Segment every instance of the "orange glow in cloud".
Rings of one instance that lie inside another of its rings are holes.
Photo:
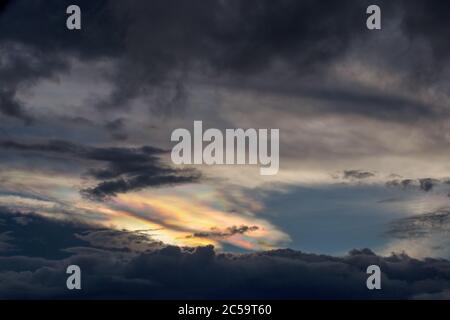
[[[201,196],[191,196],[185,192],[174,193],[172,189],[171,193],[148,191],[131,194],[118,195],[110,205],[110,210],[115,211],[110,216],[109,223],[114,226],[131,230],[150,229],[158,229],[152,237],[167,243],[190,246],[212,244],[220,248],[223,242],[246,249],[265,249],[272,248],[283,242],[289,241],[289,237],[267,221],[247,214],[242,214],[213,207],[210,202],[216,198],[217,202],[226,202],[225,198],[217,199],[218,194],[210,192],[206,198]],[[257,230],[249,231],[245,233],[226,236],[193,236],[194,233],[213,233],[218,230],[223,231],[234,226],[258,226]],[[222,203],[221,207],[227,207]]]
[[[126,194],[121,194],[110,200],[103,202],[93,202],[80,197],[79,190],[80,181],[76,178],[64,176],[53,176],[36,172],[27,173],[27,186],[22,184],[25,173],[20,171],[11,171],[4,175],[5,179],[4,188],[16,189],[20,187],[26,194],[19,196],[0,196],[0,204],[20,210],[35,212],[49,217],[65,219],[77,219],[118,229],[135,230],[148,230],[150,236],[165,243],[183,246],[213,245],[219,249],[225,243],[249,250],[268,249],[276,247],[289,241],[289,236],[268,221],[257,217],[257,212],[263,209],[262,203],[248,196],[239,187],[225,189],[219,185],[201,184],[168,188],[152,189]],[[226,234],[231,227],[258,227],[244,233]],[[50,196],[48,201],[36,200],[33,195]],[[58,199],[56,203],[53,199]]]

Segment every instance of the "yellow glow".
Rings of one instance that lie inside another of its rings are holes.
[[[197,198],[176,196],[169,194],[144,192],[140,193],[118,195],[113,204],[120,209],[120,215],[111,216],[111,223],[118,226],[127,225],[129,229],[140,229],[149,227],[159,229],[154,236],[157,240],[179,245],[201,245],[212,244],[220,247],[220,242],[227,242],[236,246],[248,249],[253,249],[270,247],[270,243],[274,246],[281,241],[287,241],[288,237],[265,220],[216,209],[204,203]],[[192,234],[198,232],[213,232],[219,230],[223,232],[229,227],[242,225],[251,226],[257,225],[258,229],[244,234],[238,234],[220,239],[201,237],[193,237]]]
[[[35,172],[10,171],[2,174],[5,189],[9,186],[13,189],[20,189],[24,191],[24,196],[0,196],[0,204],[12,206],[60,219],[74,218],[116,229],[137,230],[148,230],[151,237],[165,243],[183,246],[213,245],[219,248],[225,243],[248,249],[266,249],[276,247],[279,243],[288,241],[289,237],[266,220],[257,218],[257,212],[263,208],[262,203],[246,196],[239,188],[226,190],[218,186],[207,185],[183,186],[171,188],[151,189],[144,191],[119,195],[113,199],[103,202],[93,202],[82,198],[79,193],[81,183],[79,179],[63,175],[54,176]],[[258,226],[258,229],[241,234],[222,236],[214,235],[214,232],[227,232],[227,228],[245,226]],[[25,194],[54,198],[58,202],[39,200]],[[194,236],[195,233],[211,233],[209,237]],[[26,186],[21,182],[26,181]]]

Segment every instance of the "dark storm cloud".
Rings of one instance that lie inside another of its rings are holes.
[[[0,42],[0,80],[2,84],[0,91],[0,112],[4,115],[22,120],[29,125],[34,118],[26,112],[26,107],[17,97],[17,93],[19,88],[31,85],[40,79],[52,77],[56,70],[63,70],[66,66],[64,60],[57,56],[38,50],[32,50],[18,44]]]
[[[11,254],[0,257],[0,298],[40,299],[63,298],[86,299],[106,298],[191,299],[292,299],[296,298],[325,299],[382,299],[395,298],[399,299],[430,296],[445,297],[450,284],[450,262],[443,259],[416,260],[405,255],[378,256],[368,249],[354,250],[342,257],[311,254],[285,249],[243,254],[216,253],[212,246],[192,248],[162,245],[155,246],[151,241],[143,240],[149,250],[133,249],[140,236],[129,238],[126,232],[121,237],[121,231],[90,229],[86,226],[75,226],[65,222],[49,220],[33,216],[32,221],[26,225],[17,224],[13,218],[17,214],[2,211],[1,216],[5,221],[0,230],[10,230],[11,244],[20,249],[20,255]],[[73,264],[81,266],[83,291],[70,291],[66,289],[66,267]],[[382,273],[382,290],[371,291],[366,289],[367,267],[373,264],[380,266]],[[53,226],[53,230],[65,235],[64,241],[54,241],[48,225]],[[30,229],[34,231],[34,246],[27,245]],[[79,232],[89,236],[83,240],[78,237]],[[114,239],[124,240],[118,244]]]
[[[14,250],[14,246],[9,243],[14,239],[10,237],[11,230],[6,232],[0,233],[0,254],[2,254],[9,251],[13,251]]]
[[[3,256],[21,256],[38,257],[48,259],[61,259],[70,255],[64,249],[71,247],[81,247],[86,246],[97,249],[108,249],[120,251],[146,251],[161,247],[162,243],[154,240],[148,235],[158,230],[141,230],[133,231],[106,229],[95,224],[91,224],[74,219],[73,215],[63,220],[49,219],[35,214],[31,212],[15,211],[6,208],[0,207],[0,242],[5,246],[9,246],[8,250],[2,253]]]
[[[110,197],[115,196],[120,193],[126,193],[130,191],[134,191],[143,189],[147,187],[152,187],[167,186],[185,183],[190,183],[198,181],[199,175],[191,171],[185,171],[171,170],[173,173],[164,173],[154,172],[138,174],[131,173],[125,178],[119,178],[109,181],[105,181],[92,188],[82,189],[82,195],[94,200],[101,200]]]
[[[100,200],[117,195],[119,193],[125,193],[134,190],[138,190],[148,187],[156,187],[184,183],[196,182],[200,179],[200,175],[196,170],[182,169],[175,169],[165,165],[160,161],[159,156],[168,151],[148,146],[137,148],[106,148],[83,146],[64,141],[52,141],[41,144],[26,144],[14,141],[0,141],[0,148],[8,150],[14,150],[19,152],[32,153],[43,156],[53,155],[54,154],[71,158],[77,160],[89,160],[105,164],[100,168],[93,168],[87,171],[86,175],[101,181],[94,187],[85,189],[81,191],[82,195],[95,200]]]
[[[204,238],[225,238],[230,237],[234,235],[241,234],[258,230],[260,228],[257,226],[250,226],[242,225],[238,227],[236,226],[227,227],[226,229],[222,230],[220,228],[214,227],[216,228],[211,228],[211,232],[197,232],[193,234],[186,237],[187,238],[193,238],[197,237]]]
[[[83,14],[86,19],[91,21],[89,34],[71,33],[65,28],[66,8],[72,3],[68,1],[44,1],[40,0],[31,2],[19,0],[2,2],[0,10],[0,79],[2,86],[0,93],[0,112],[5,115],[23,120],[28,124],[33,120],[33,115],[26,111],[27,107],[17,99],[18,91],[31,85],[42,79],[50,78],[59,72],[67,70],[70,58],[95,59],[111,55],[115,50],[114,48],[121,45],[120,38],[121,32],[114,28],[115,24],[111,20],[111,14],[106,14],[105,1],[96,1],[94,6],[91,1],[78,1],[79,5],[84,5],[86,9]],[[108,36],[101,36],[101,34],[111,32]],[[97,29],[100,34],[96,34]]]
[[[0,17],[0,40],[5,43],[19,43],[27,46],[34,52],[45,52],[50,58],[63,54],[72,54],[83,59],[92,59],[118,55],[124,44],[124,32],[128,25],[118,23],[120,15],[116,16],[115,12],[111,11],[109,1],[101,0],[97,1],[81,0],[75,2],[82,8],[83,25],[88,31],[83,30],[79,32],[69,32],[66,27],[66,8],[74,2],[67,0],[38,0],[31,2],[24,0],[9,1]]]
[[[162,105],[167,109],[174,105],[182,105],[185,95],[183,81],[191,71],[202,72],[213,77],[218,74],[224,75],[245,76],[256,74],[270,67],[275,60],[280,60],[292,65],[300,72],[318,68],[344,53],[352,38],[364,30],[356,26],[364,21],[364,15],[358,14],[364,7],[355,8],[347,1],[338,3],[331,1],[314,2],[310,1],[207,1],[196,1],[182,2],[171,0],[169,1],[146,1],[112,2],[110,6],[129,20],[119,22],[127,24],[126,47],[115,78],[116,88],[109,99],[100,105],[122,107],[136,96],[148,94],[154,87],[168,82],[172,84],[175,92],[173,98]]]
[[[97,228],[84,223],[73,221],[58,221],[45,218],[29,213],[25,215],[14,212],[0,206],[0,217],[4,220],[0,227],[0,233],[7,233],[9,238],[7,242],[12,248],[6,252],[2,252],[2,256],[20,256],[37,257],[47,259],[61,259],[69,255],[60,249],[67,247],[84,245],[86,242],[79,239],[73,234],[80,233],[86,230],[94,230]],[[26,223],[22,222],[26,219]]]
[[[14,91],[6,89],[7,90],[1,90],[0,99],[0,112],[7,116],[14,117],[23,120],[28,123],[32,120],[25,112],[23,107],[20,102],[15,99],[14,95]]]
[[[82,9],[82,31],[70,32],[65,28],[65,8],[73,2],[64,0],[30,1],[18,0],[5,5],[0,16],[0,43],[23,45],[22,51],[29,53],[40,67],[32,73],[16,72],[16,79],[2,95],[0,109],[5,114],[27,120],[30,116],[15,97],[17,88],[24,83],[53,75],[57,71],[63,70],[68,58],[77,58],[83,61],[111,58],[116,64],[116,71],[111,77],[114,88],[109,98],[99,102],[99,106],[123,108],[135,98],[149,95],[156,89],[165,96],[157,100],[160,108],[170,110],[182,108],[187,95],[184,83],[191,72],[200,73],[209,78],[229,75],[235,84],[245,84],[246,78],[270,69],[275,61],[284,64],[297,75],[316,74],[344,55],[359,40],[370,40],[374,36],[365,28],[366,10],[371,1],[293,0],[209,1],[193,0],[188,2],[175,0],[131,1],[76,1]],[[449,6],[443,0],[427,4],[422,1],[378,1],[383,13],[383,21],[387,22],[402,19],[401,27],[403,32],[413,39],[420,37],[440,59],[447,59],[449,21],[443,14]],[[396,119],[435,115],[426,104],[399,97],[383,97],[376,93],[358,94],[335,88],[326,91],[310,88],[296,88],[295,90],[319,99],[338,101],[335,108],[339,111],[389,118],[391,113],[398,114]],[[419,74],[423,71],[438,74],[442,67],[429,59],[421,59],[417,64],[409,57],[417,55],[413,52],[406,52],[409,72]],[[32,69],[37,64],[23,59],[21,69]],[[400,61],[386,61],[394,70]],[[268,89],[276,89],[278,81],[272,81]],[[123,139],[125,135],[116,133],[116,138]],[[7,69],[17,65],[5,63]]]
[[[450,237],[450,210],[440,210],[438,211],[414,216],[401,219],[396,221],[391,224],[388,234],[397,238],[420,238],[440,233],[446,234]]]
[[[419,38],[424,42],[428,43],[433,52],[435,59],[429,62],[433,68],[428,71],[438,71],[444,61],[448,61],[450,57],[449,52],[450,48],[450,44],[448,40],[450,36],[450,21],[448,18],[448,13],[450,10],[450,5],[448,1],[439,0],[437,1],[405,1],[402,8],[404,12],[404,18],[402,22],[403,29],[410,38]]]
[[[164,245],[161,242],[152,240],[148,234],[158,230],[144,230],[132,231],[122,230],[103,229],[99,230],[87,230],[80,234],[75,234],[76,237],[85,241],[95,248],[110,249],[141,252],[160,248]]]

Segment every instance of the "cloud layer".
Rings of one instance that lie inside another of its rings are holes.
[[[101,200],[118,194],[141,189],[148,187],[153,187],[186,183],[192,183],[198,181],[200,177],[199,173],[193,170],[188,170],[174,169],[164,165],[160,161],[158,156],[167,152],[160,149],[147,146],[139,148],[99,148],[76,145],[69,142],[61,141],[53,141],[43,144],[24,144],[13,141],[1,141],[0,148],[8,150],[36,153],[43,157],[53,154],[78,160],[90,160],[96,162],[104,163],[105,165],[97,169],[89,169],[86,174],[94,179],[102,181],[94,187],[81,190],[81,194],[94,200]]]
[[[377,252],[404,251],[415,258],[428,256],[449,258],[447,220],[450,168],[450,79],[448,1],[397,0],[377,2],[382,9],[382,31],[369,31],[366,27],[366,8],[373,1],[293,0],[189,0],[76,1],[82,10],[82,30],[72,32],[65,29],[67,0],[0,1],[0,205],[23,214],[4,218],[5,227],[0,230],[0,248],[4,265],[0,297],[26,297],[26,292],[43,297],[72,296],[62,289],[65,264],[78,261],[86,272],[86,296],[93,297],[217,297],[390,297],[448,296],[448,262],[444,260],[416,260],[406,255],[378,256],[368,250],[356,251],[343,257],[341,253],[362,243]],[[193,120],[202,120],[207,128],[280,128],[280,174],[262,178],[252,166],[218,166],[174,167],[168,158],[171,132],[177,128],[192,128]],[[364,266],[371,261],[383,265],[385,290],[380,294],[366,291]],[[316,255],[275,248],[287,246],[318,249]],[[263,250],[243,255],[218,253],[224,251]],[[340,258],[318,253],[340,253]],[[214,244],[217,252],[205,245]]]
[[[187,247],[168,246],[151,240],[151,236],[141,234],[99,229],[93,226],[48,220],[34,215],[28,215],[26,224],[16,222],[17,215],[2,210],[0,230],[11,230],[10,238],[2,240],[21,248],[10,250],[0,258],[0,297],[9,299],[16,298],[40,299],[51,298],[81,299],[86,298],[102,299],[106,298],[199,299],[281,299],[285,298],[348,299],[382,299],[425,298],[429,296],[446,298],[450,282],[450,261],[437,259],[415,260],[405,255],[379,256],[367,249],[354,250],[344,257],[311,254],[285,249],[248,254],[231,254],[215,252],[212,246],[191,248]],[[77,292],[65,289],[66,267],[72,264],[80,265],[82,272],[82,290]],[[379,265],[382,271],[382,291],[371,291],[366,288],[366,267],[373,264]],[[62,241],[54,242],[50,229],[57,229],[65,235]],[[32,229],[35,238],[32,245],[28,237]]]

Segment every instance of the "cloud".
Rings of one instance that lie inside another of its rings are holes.
[[[105,128],[111,133],[111,135],[115,140],[122,141],[127,139],[127,136],[125,132],[125,121],[123,118],[119,118],[112,121],[110,121],[105,124]]]
[[[359,41],[372,40],[365,27],[366,9],[370,2],[366,1],[357,4],[348,0],[337,3],[327,0],[318,2],[287,0],[276,2],[265,0],[249,3],[245,1],[227,2],[216,0],[205,2],[197,0],[182,4],[175,0],[169,0],[116,2],[102,1],[94,3],[84,0],[77,3],[82,9],[84,27],[82,31],[69,33],[63,27],[66,17],[63,13],[71,1],[39,1],[31,7],[26,1],[20,0],[7,5],[2,14],[0,41],[4,43],[18,43],[26,47],[41,67],[33,73],[18,73],[17,83],[50,76],[57,70],[62,70],[67,59],[75,57],[85,62],[107,58],[115,64],[115,72],[108,77],[115,86],[108,99],[99,104],[104,107],[124,108],[137,97],[148,95],[157,89],[172,96],[160,100],[160,109],[170,109],[174,105],[183,106],[186,98],[186,86],[191,74],[201,74],[208,78],[225,78],[228,74],[234,81],[256,75],[269,70],[277,64],[284,64],[300,78],[305,74],[319,74],[333,63],[359,45]],[[376,105],[377,108],[364,108],[368,113],[381,108],[386,115],[397,108],[390,108],[396,104],[404,116],[416,109],[419,114],[430,112],[426,105],[398,97],[388,99],[372,94],[359,95],[354,93],[335,89],[325,91],[303,88],[302,92],[315,95],[322,99],[342,101],[342,109],[347,109],[351,100],[355,109],[362,104]],[[381,1],[386,20],[402,19],[402,31],[411,36],[420,18],[419,13],[425,12],[431,16],[436,15],[434,6],[401,1],[394,4],[387,1]],[[433,33],[428,42],[435,52],[444,47],[444,38]],[[437,26],[433,19],[426,19],[427,31]],[[35,25],[40,25],[46,32],[37,37]],[[22,62],[24,69],[31,69],[35,64]],[[270,87],[275,88],[277,81],[272,81]],[[408,15],[401,16],[402,11],[408,11]],[[18,16],[22,22],[17,26]],[[411,70],[415,70],[416,65],[411,65]],[[154,41],[144,41],[150,38]]]
[[[151,236],[117,230],[99,229],[94,226],[76,224],[29,215],[31,221],[26,225],[15,222],[16,213],[2,211],[1,216],[4,221],[0,230],[10,230],[11,243],[21,251],[0,256],[0,297],[7,299],[104,299],[108,298],[139,299],[291,299],[299,298],[322,299],[399,299],[437,297],[445,297],[450,283],[449,270],[450,262],[443,259],[413,259],[404,254],[395,254],[384,257],[376,255],[370,249],[352,250],[349,254],[339,257],[305,253],[288,249],[282,249],[242,254],[218,253],[212,246],[198,247],[187,247],[169,246],[151,240]],[[75,264],[81,267],[83,290],[77,292],[66,290],[65,283],[67,265]],[[366,267],[373,264],[379,265],[382,271],[382,291],[371,291],[366,289]],[[65,237],[60,241],[52,241],[52,232],[48,232],[49,225]],[[35,246],[25,246],[31,229],[35,232]],[[46,251],[35,250],[40,244]]]
[[[115,196],[119,193],[126,193],[133,190],[140,190],[147,187],[154,187],[196,182],[200,179],[200,174],[194,170],[186,169],[175,169],[163,164],[158,157],[167,151],[149,146],[145,146],[138,148],[119,148],[115,147],[107,148],[84,146],[64,141],[51,141],[41,144],[27,144],[14,141],[0,141],[0,148],[14,150],[21,152],[31,152],[44,157],[53,154],[65,156],[77,160],[91,160],[105,165],[100,168],[92,168],[87,171],[86,175],[97,180],[105,180],[100,182],[96,186],[81,190],[82,195],[95,200],[102,200],[106,198]]]
[[[143,189],[147,187],[152,187],[167,186],[185,183],[192,183],[198,181],[200,176],[197,174],[191,174],[192,171],[181,171],[175,172],[175,169],[174,172],[169,174],[167,173],[160,174],[156,173],[131,174],[131,176],[124,178],[118,178],[113,180],[101,182],[96,186],[92,188],[88,188],[81,190],[82,195],[95,200],[101,200],[106,198],[115,196],[119,193],[126,193],[130,191],[135,191]]]
[[[203,1],[192,1],[188,4],[183,4],[173,1],[155,1],[149,2],[133,1],[129,3],[114,3],[111,7],[113,12],[129,17],[129,20],[119,20],[128,27],[124,36],[127,46],[119,62],[117,71],[114,77],[115,89],[108,100],[101,106],[122,107],[136,97],[147,94],[162,84],[171,85],[175,92],[174,99],[169,99],[160,107],[167,109],[177,100],[183,101],[185,96],[182,83],[189,79],[190,73],[199,73],[210,77],[219,74],[237,76],[253,75],[269,68],[277,59],[286,62],[301,72],[314,69],[343,54],[354,36],[361,32],[361,28],[356,28],[357,22],[364,19],[348,2],[337,4],[331,1],[320,3],[286,1],[281,4],[268,1],[261,1],[257,3],[209,1],[206,5]],[[340,18],[354,23],[353,29],[351,25],[343,25],[336,29],[333,24],[338,24]],[[156,40],[150,42],[142,40],[150,38]],[[267,29],[268,24],[273,28]]]
[[[2,88],[0,96],[0,112],[8,116],[17,118],[29,123],[31,119],[25,112],[23,106],[20,102],[16,100],[14,96],[15,94],[13,90],[3,89]]]
[[[32,115],[27,112],[26,107],[22,101],[17,97],[19,89],[33,85],[40,79],[53,77],[57,70],[63,70],[68,66],[63,60],[56,56],[37,50],[29,49],[26,45],[1,41],[0,35],[0,80],[4,84],[0,90],[0,113],[7,116],[21,120],[27,124],[29,124],[34,120]]]
[[[138,1],[76,1],[82,9],[83,29],[77,33],[64,29],[68,0],[17,1],[1,2],[0,13],[0,102],[1,128],[12,138],[1,143],[1,162],[6,164],[0,179],[11,178],[11,182],[0,181],[6,192],[25,190],[24,195],[39,193],[57,201],[36,202],[29,198],[2,198],[5,204],[14,201],[17,209],[42,207],[47,214],[69,216],[87,215],[104,219],[106,215],[81,209],[87,202],[78,199],[77,188],[85,198],[101,200],[149,187],[168,186],[202,181],[198,171],[177,170],[163,164],[164,149],[138,146],[145,144],[166,145],[171,127],[192,124],[192,118],[199,116],[217,127],[282,127],[282,140],[283,166],[290,162],[303,172],[285,171],[280,181],[331,183],[322,176],[343,168],[372,168],[368,170],[345,170],[344,177],[359,182],[373,181],[372,172],[395,172],[414,179],[398,179],[387,184],[431,193],[443,187],[443,182],[431,178],[417,179],[417,171],[427,177],[440,176],[448,168],[448,33],[447,4],[441,1],[428,4],[421,1],[379,1],[383,14],[383,32],[368,32],[365,27],[365,8],[372,2],[288,0],[181,2],[174,0]],[[33,217],[30,221],[18,218],[11,222],[13,233],[1,233],[3,246],[15,245],[7,250],[23,257],[9,256],[3,260],[7,272],[2,274],[5,295],[71,296],[60,288],[65,276],[64,266],[73,259],[88,266],[87,281],[91,297],[109,296],[104,288],[114,289],[110,295],[132,288],[135,297],[173,297],[175,291],[184,296],[234,296],[238,287],[244,297],[262,295],[336,297],[371,297],[364,287],[364,272],[342,258],[283,251],[240,256],[219,254],[210,248],[153,247],[146,235],[69,225],[58,226]],[[210,213],[223,198],[219,197],[201,209],[192,195],[179,203],[175,189],[173,195],[145,206],[142,200],[135,204],[136,220],[143,217],[184,232],[180,237],[197,234],[213,238],[247,238],[252,246],[278,243],[289,236],[270,223],[262,224],[239,203],[232,205],[239,218],[234,220],[229,211]],[[428,290],[439,296],[441,286],[449,280],[437,272],[440,283],[423,290],[420,275],[428,266],[435,271],[437,263],[427,262],[409,281],[388,270],[389,279],[396,279],[384,297],[414,297]],[[239,181],[259,181],[246,172],[236,175],[236,168],[226,168],[225,175],[234,185],[228,189],[246,188]],[[397,257],[412,274],[415,269],[410,257]],[[413,220],[412,233],[428,233],[427,227],[413,228],[422,221]],[[90,147],[85,143],[105,146],[127,142],[128,147]],[[324,260],[315,273],[309,260]],[[442,233],[433,218],[426,223],[434,226],[429,231]],[[364,261],[373,259],[386,260],[363,251]],[[217,284],[218,292],[212,292],[202,281]],[[323,279],[330,282],[330,287],[318,284],[310,279]],[[318,207],[304,209],[309,213],[324,208],[322,201]],[[181,275],[175,271],[178,264],[187,266]],[[82,86],[94,87],[95,94],[84,99],[90,92]],[[56,136],[76,142],[46,140]],[[156,193],[143,194],[143,198],[162,197]],[[148,275],[137,264],[150,266]],[[166,275],[156,267],[163,265],[169,270]],[[182,286],[185,277],[189,280],[192,288]],[[237,227],[227,229],[221,220]],[[326,278],[317,273],[322,267]],[[258,222],[259,230],[250,230]],[[253,284],[247,290],[243,283]]]
[[[404,189],[417,189],[426,192],[430,191],[437,186],[441,186],[446,184],[445,180],[440,179],[428,178],[423,178],[421,179],[398,179],[390,180],[386,182],[386,186],[391,187],[400,187]]]
[[[112,89],[82,103],[90,107],[87,117],[100,117],[96,130],[103,130],[114,140],[134,142],[133,138],[144,139],[141,130],[132,128],[138,119],[159,117],[162,111],[172,111],[170,120],[194,117],[192,112],[180,113],[194,105],[206,103],[214,116],[202,111],[203,118],[219,118],[229,125],[231,108],[222,99],[229,89],[233,95],[242,90],[249,90],[265,99],[266,94],[296,100],[290,104],[283,101],[269,107],[280,119],[287,110],[291,120],[310,116],[341,117],[344,124],[359,122],[349,117],[357,116],[385,121],[376,125],[374,132],[385,131],[386,122],[417,123],[417,119],[445,120],[449,115],[445,82],[433,81],[425,86],[409,86],[409,82],[420,81],[420,77],[404,76],[411,72],[434,70],[434,74],[446,72],[443,67],[437,69],[426,54],[431,47],[440,47],[444,37],[423,37],[424,41],[419,41],[410,30],[423,23],[429,31],[438,24],[432,19],[420,20],[423,12],[435,17],[434,7],[402,1],[381,1],[384,33],[371,33],[365,27],[366,9],[370,2],[342,1],[338,4],[327,0],[318,2],[285,0],[278,2],[264,0],[257,3],[212,1],[207,4],[197,0],[181,5],[175,1],[132,1],[128,3],[105,1],[78,1],[83,13],[83,31],[71,33],[60,27],[65,25],[65,9],[70,1],[37,1],[32,7],[24,0],[10,2],[3,13],[0,25],[0,43],[21,47],[19,57],[33,56],[33,61],[21,57],[21,68],[32,72],[22,72],[13,83],[18,83],[4,96],[23,107],[4,110],[22,110],[18,117],[32,117],[35,121],[51,116],[43,111],[44,115],[35,115],[41,108],[31,108],[34,99],[23,99],[28,86],[74,72],[70,62],[74,61],[90,69],[86,78],[95,78]],[[358,150],[360,143],[373,152],[380,147],[380,143],[361,136],[361,141],[346,140]],[[329,139],[309,139],[312,146],[296,143],[299,149],[317,151]],[[210,99],[205,99],[201,90],[206,86],[220,93]],[[123,113],[132,110],[137,104],[144,109],[136,115],[125,118]],[[100,61],[108,61],[107,71],[89,67]],[[238,105],[245,114],[252,106],[240,99]],[[60,90],[73,89],[74,85],[63,81]],[[36,37],[36,24],[47,32]],[[269,112],[263,112],[273,124],[275,117]],[[417,130],[428,130],[422,120]],[[5,63],[5,69],[18,68],[13,64]],[[344,137],[342,128],[334,138]],[[254,127],[256,116],[248,119]],[[297,150],[291,146],[280,150]],[[104,107],[110,111],[105,116]],[[398,79],[393,85],[391,78]]]
[[[122,230],[104,229],[102,230],[88,230],[84,231],[80,234],[75,234],[76,237],[88,243],[93,247],[105,249],[113,249],[140,252],[144,252],[149,251],[163,247],[163,243],[159,241],[156,241],[151,238],[151,233],[157,230],[142,230],[132,231]]]
[[[444,1],[423,2],[421,1],[404,1],[403,5],[403,9],[405,13],[402,23],[403,30],[411,37],[420,37],[420,39],[428,44],[432,50],[434,57],[434,64],[435,70],[439,69],[440,63],[436,62],[449,59],[447,52],[450,47],[448,41],[450,23],[445,17],[445,13],[449,8],[448,3]],[[436,30],[440,30],[442,32],[436,32]]]
[[[12,239],[10,235],[11,232],[9,231],[1,233],[0,234],[0,253],[2,253],[14,249],[14,245],[13,247],[10,243]]]
[[[425,178],[427,179],[421,179],[419,180],[420,186],[421,189],[427,192],[431,190],[436,182],[440,182],[438,180],[429,178]]]
[[[357,179],[364,179],[372,177],[376,176],[375,175],[374,173],[368,171],[356,170],[345,170],[344,173],[344,179],[352,179],[350,178]]]
[[[438,211],[405,218],[398,220],[392,223],[388,232],[389,235],[399,238],[419,238],[433,235],[437,233],[443,233],[450,237],[450,211],[444,209]]]
[[[239,234],[246,234],[244,233],[255,231],[259,229],[259,227],[257,226],[250,226],[242,225],[238,227],[234,226],[228,227],[223,230],[219,230],[221,229],[216,227],[215,228],[211,228],[211,232],[197,232],[191,235],[188,235],[187,238],[193,238],[197,237],[202,238],[224,238]]]

